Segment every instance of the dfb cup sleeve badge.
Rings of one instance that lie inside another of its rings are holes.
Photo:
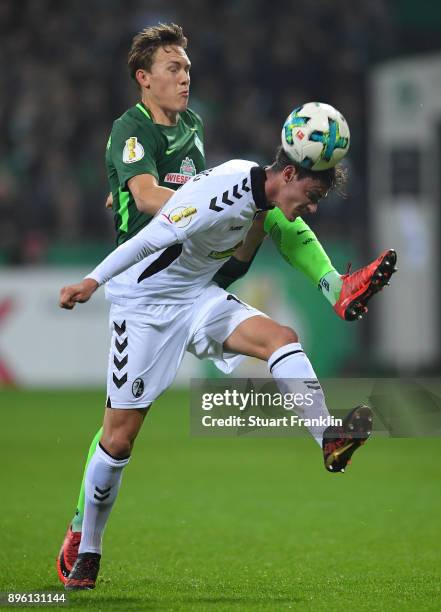
[[[132,393],[135,398],[137,398],[141,397],[144,391],[144,381],[140,378],[136,378],[138,379],[135,379],[132,385]]]
[[[144,157],[144,149],[142,145],[138,141],[137,137],[131,137],[125,141],[125,146],[123,152],[123,162],[128,164],[136,162],[140,160]]]
[[[182,229],[189,225],[192,220],[197,213],[197,209],[192,206],[179,206],[170,211],[169,220],[176,226]]]

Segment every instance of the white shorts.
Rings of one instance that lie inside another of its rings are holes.
[[[173,383],[186,349],[200,359],[209,358],[223,373],[230,373],[245,357],[223,351],[223,343],[242,321],[257,315],[268,316],[212,283],[195,302],[190,304],[121,306],[112,303],[110,311],[110,328],[112,333],[107,380],[107,406],[115,408],[146,408]]]

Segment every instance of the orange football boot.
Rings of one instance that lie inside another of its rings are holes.
[[[342,276],[343,283],[339,299],[334,306],[335,312],[343,319],[347,321],[361,319],[367,311],[367,304],[372,297],[385,286],[389,285],[390,279],[393,273],[397,271],[395,265],[397,261],[397,253],[392,249],[383,251],[376,260],[364,267],[350,274],[350,266],[347,274]]]

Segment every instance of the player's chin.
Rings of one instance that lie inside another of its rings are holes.
[[[291,222],[293,221],[299,216],[298,213],[284,210],[281,206],[278,206],[283,213],[286,219]]]
[[[177,112],[181,112],[185,111],[188,107],[188,103],[189,99],[188,96],[180,96],[177,101],[176,106],[176,110]]]

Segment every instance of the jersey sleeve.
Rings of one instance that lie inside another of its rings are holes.
[[[93,278],[100,286],[151,254],[185,240],[185,233],[171,223],[169,219],[160,214],[153,219],[149,225],[145,227],[132,238],[121,245],[106,257],[86,278]]]
[[[202,196],[198,194],[194,197],[182,198],[182,193],[186,187],[177,191],[175,195],[167,202],[161,210],[162,216],[167,219],[171,225],[181,232],[179,234],[187,239],[191,238],[194,234],[203,232],[212,228],[220,218],[210,210],[207,204],[207,196]]]
[[[149,174],[155,177],[159,181],[159,175],[156,161],[160,154],[160,145],[154,132],[153,126],[146,121],[142,125],[135,122],[121,121],[115,123],[112,131],[111,144],[111,158],[116,170],[121,188],[125,188],[128,180],[133,177],[142,174]]]

